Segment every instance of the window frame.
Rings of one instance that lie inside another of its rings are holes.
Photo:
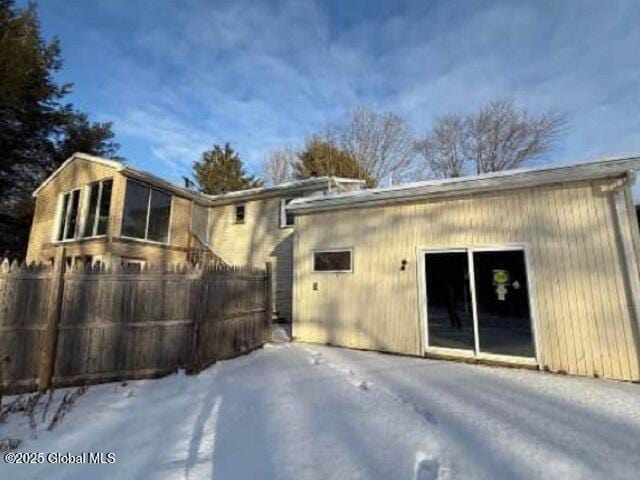
[[[345,247],[341,248],[332,248],[312,250],[311,255],[311,272],[321,274],[330,273],[334,274],[349,273],[354,273],[354,251],[353,247]],[[349,252],[350,266],[349,270],[315,270],[315,255],[321,253],[337,253],[340,252]]]
[[[287,215],[286,208],[287,204],[298,197],[288,197],[280,199],[280,228],[284,229],[287,228],[295,228],[295,216],[292,224],[287,224]]]
[[[242,203],[238,203],[234,204],[234,224],[239,225],[245,224],[246,222],[246,204],[247,203],[243,202]],[[243,208],[243,212],[242,219],[240,222],[238,219],[238,210],[239,206]]]
[[[110,211],[107,212],[107,226],[104,234],[96,234],[99,224],[103,190],[105,182],[111,182],[111,196],[113,193],[113,178],[106,178],[91,183],[86,186],[86,192],[83,200],[84,206],[82,214],[82,223],[81,227],[82,233],[79,238],[83,239],[105,238],[108,234],[109,222],[109,215]],[[94,224],[91,230],[91,235],[84,236],[85,225],[90,213],[89,209],[91,205],[90,204],[91,188],[95,185],[99,185],[98,195],[94,213]],[[110,198],[109,207],[109,211],[111,208],[111,200]]]
[[[154,187],[149,184],[128,178],[126,180],[124,201],[122,205],[122,218],[120,228],[120,237],[127,240],[160,245],[170,245],[171,239],[171,228],[174,209],[174,195],[171,193],[159,188]],[[147,200],[145,226],[145,238],[134,237],[122,234],[125,220],[124,211],[126,207],[126,186],[129,182],[135,183],[140,186],[149,190],[149,194]],[[167,241],[164,242],[148,239],[149,221],[150,217],[152,193],[153,189],[170,196],[170,207],[167,231]]]
[[[131,265],[135,265],[139,266],[140,270],[139,274],[143,271],[147,264],[147,260],[145,259],[134,257],[130,257],[122,256],[124,257],[120,257],[120,264],[122,268],[127,268],[125,264]]]
[[[58,213],[56,217],[56,228],[54,229],[53,242],[56,243],[66,243],[76,241],[78,240],[77,236],[81,227],[82,218],[81,213],[83,197],[82,192],[82,187],[77,187],[60,193],[57,207]],[[69,216],[70,212],[69,211],[71,203],[70,201],[65,202],[65,196],[69,195],[69,199],[71,199],[74,191],[78,191],[78,203],[76,209],[76,219],[75,230],[71,238],[65,238],[68,225]]]

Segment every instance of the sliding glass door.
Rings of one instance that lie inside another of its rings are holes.
[[[480,351],[494,354],[535,357],[529,307],[527,278],[523,250],[513,250],[511,251],[479,251],[473,253],[479,346]]]
[[[424,253],[426,292],[427,348],[449,349],[479,356],[489,356],[493,355],[535,358],[535,354],[528,293],[528,283],[524,250],[515,248],[503,249],[465,249]]]
[[[474,332],[472,310],[469,283],[469,271],[468,258],[466,252],[428,253],[425,264],[426,268],[429,342],[433,346],[474,351]]]

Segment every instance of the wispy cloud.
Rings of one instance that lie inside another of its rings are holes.
[[[283,144],[300,144],[305,136],[360,103],[397,111],[418,131],[427,127],[435,115],[471,109],[495,97],[509,97],[536,112],[553,108],[569,114],[570,130],[553,158],[569,159],[640,150],[640,70],[636,51],[640,41],[640,3],[633,0],[611,2],[581,1],[383,2],[245,1],[213,2],[192,0],[180,2],[85,2],[73,4],[42,3],[44,25],[52,18],[51,29],[61,35],[69,73],[76,82],[77,98],[99,117],[112,119],[126,155],[134,162],[168,176],[185,174],[202,149],[215,142],[231,141],[256,172],[266,151]]]

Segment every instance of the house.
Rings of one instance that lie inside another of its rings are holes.
[[[426,182],[294,200],[288,207],[295,215],[293,336],[302,341],[414,355],[497,362],[573,374],[636,381],[640,380],[640,278],[639,274],[640,236],[631,194],[635,171],[640,167],[640,157],[612,159],[583,164],[517,170],[471,177]]]
[[[119,263],[130,268],[140,268],[148,263],[160,265],[213,260],[239,266],[273,264],[273,285],[275,313],[286,320],[290,320],[291,302],[293,217],[286,212],[285,205],[294,198],[362,188],[363,182],[351,179],[321,177],[212,196],[177,186],[146,172],[130,167],[122,162],[76,153],[43,182],[33,194],[36,202],[27,255],[27,262],[44,262],[52,260],[56,247],[64,245],[68,263]]]
[[[76,153],[35,191],[36,205],[27,261],[48,261],[57,247],[65,245],[69,262],[114,262],[134,266],[215,260],[236,265],[257,265],[273,261],[275,314],[292,322],[293,334],[298,340],[413,355],[502,363],[573,374],[640,381],[640,236],[631,191],[640,157],[611,159],[574,165],[552,166],[365,190],[362,181],[336,178],[317,178],[212,196],[182,188],[119,162]]]

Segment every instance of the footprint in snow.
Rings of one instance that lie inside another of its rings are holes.
[[[430,458],[421,452],[417,455],[415,469],[415,480],[437,480],[441,478],[440,472],[441,474],[440,461],[436,458]]]

